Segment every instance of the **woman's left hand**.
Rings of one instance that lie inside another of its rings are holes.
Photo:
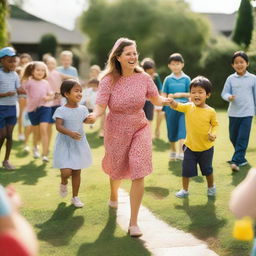
[[[91,124],[95,123],[96,119],[96,115],[94,113],[90,113],[87,117],[85,121],[85,123],[90,124]]]

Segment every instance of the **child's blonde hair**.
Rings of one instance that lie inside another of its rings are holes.
[[[29,78],[33,77],[33,73],[36,67],[37,66],[41,65],[42,66],[45,68],[45,74],[43,78],[43,79],[47,77],[48,75],[48,71],[47,67],[45,63],[41,61],[34,61],[29,63],[25,66],[25,67],[24,71],[22,75],[21,80],[22,81],[28,80]]]
[[[60,53],[60,58],[67,56],[73,58],[73,53],[72,52],[68,50],[65,50]]]

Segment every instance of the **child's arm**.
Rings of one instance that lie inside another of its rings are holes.
[[[210,124],[211,122],[211,127],[208,133],[208,137],[210,141],[214,141],[216,139],[217,129],[219,125],[217,119],[215,110],[213,114],[211,117]]]
[[[89,124],[95,123],[96,119],[100,116],[102,116],[105,112],[107,105],[100,104],[96,104],[94,111],[88,115],[86,119],[86,123]]]
[[[185,92],[181,93],[175,93],[173,94],[173,98],[189,98],[190,97],[190,93],[186,93]]]
[[[81,135],[80,133],[71,131],[72,130],[66,129],[63,125],[63,119],[59,118],[56,118],[56,127],[57,131],[61,133],[69,136],[75,140],[80,140],[82,136]]]
[[[226,83],[225,81],[224,87],[222,91],[221,96],[224,100],[231,102],[235,100],[235,95],[232,95],[232,90],[231,83],[229,78],[227,78]]]
[[[168,94],[168,96],[170,100],[169,104],[170,102],[170,107],[175,109],[175,107],[176,109],[178,105],[178,101],[177,103],[173,98],[174,97],[170,97]]]
[[[16,91],[11,91],[4,93],[0,93],[0,97],[5,97],[12,96],[16,94]]]
[[[45,101],[50,101],[55,99],[55,94],[53,93],[48,93],[47,96],[46,96],[42,99]]]

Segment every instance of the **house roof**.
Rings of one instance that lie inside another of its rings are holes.
[[[59,44],[66,45],[78,45],[82,43],[85,39],[85,38],[80,31],[76,29],[72,31],[61,27],[57,25],[43,20],[26,12],[15,6],[11,6],[10,17],[8,20],[8,24],[10,35],[10,39],[11,43],[16,44],[38,44],[40,41],[42,36],[46,34],[53,34],[56,38]]]
[[[236,13],[229,14],[217,13],[203,13],[203,15],[207,17],[210,21],[212,23],[214,32],[230,32],[234,30],[236,19]]]

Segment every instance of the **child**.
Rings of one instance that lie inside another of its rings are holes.
[[[236,72],[228,77],[226,81],[221,95],[223,99],[229,102],[228,114],[229,118],[229,135],[235,151],[230,162],[230,166],[233,171],[239,171],[239,167],[242,166],[247,165],[248,163],[245,157],[246,151],[248,145],[252,120],[252,119],[255,114],[256,102],[256,76],[248,72],[247,68],[249,64],[248,56],[243,51],[235,52],[232,58],[232,66]]]
[[[60,89],[61,91],[61,95],[66,98],[67,102],[64,106],[59,107],[54,113],[53,117],[56,121],[56,128],[58,132],[55,145],[54,154],[53,166],[60,169],[61,175],[61,181],[59,193],[63,197],[67,196],[67,188],[68,178],[72,176],[72,192],[73,194],[71,202],[75,207],[83,207],[84,205],[78,197],[78,193],[80,185],[80,177],[81,169],[91,166],[92,159],[89,145],[83,130],[83,125],[89,113],[86,107],[78,104],[82,97],[82,88],[78,81],[71,79],[63,82]]]
[[[188,99],[190,95],[189,92],[190,77],[183,73],[184,61],[180,53],[175,53],[169,56],[168,67],[172,71],[171,75],[170,75],[165,78],[162,91],[163,91],[163,97],[170,96],[174,98],[179,102],[184,103],[188,102]],[[184,155],[182,148],[186,134],[184,114],[174,110],[168,107],[163,107],[166,115],[166,121],[168,133],[168,138],[170,142],[170,150],[171,148],[170,156],[170,160],[177,160],[175,159],[183,160]],[[178,151],[176,148],[178,142]]]
[[[144,58],[141,63],[141,65],[145,72],[151,76],[157,87],[159,92],[160,92],[162,88],[162,84],[159,76],[155,71],[155,62],[150,58]],[[146,100],[143,110],[144,110],[146,117],[150,122],[153,120],[154,108],[154,106],[150,101]],[[156,106],[155,108],[161,111],[157,111],[157,121],[155,135],[156,138],[159,138],[160,134],[160,130],[161,117],[163,116],[160,116],[162,108],[161,106]]]
[[[44,79],[48,76],[48,71],[46,66],[43,62],[39,61],[35,61],[28,64],[25,69],[24,73],[22,77],[22,86],[25,90],[27,95],[27,110],[29,118],[33,127],[34,143],[34,148],[33,153],[35,158],[40,157],[36,143],[40,135],[42,143],[42,148],[43,154],[42,158],[43,162],[49,162],[48,155],[49,142],[48,133],[48,126],[51,119],[51,112],[50,101],[53,101],[54,95],[47,80]]]
[[[63,74],[71,76],[78,78],[78,73],[76,68],[72,66],[73,53],[70,51],[65,50],[67,51],[61,51],[60,58],[61,66],[57,67],[57,71],[58,71]]]
[[[190,90],[191,103],[181,103],[173,100],[170,104],[172,108],[185,114],[186,126],[187,133],[183,148],[184,148],[184,159],[182,165],[182,181],[183,189],[176,193],[176,197],[183,198],[188,196],[189,177],[198,176],[197,169],[197,164],[199,164],[202,174],[205,175],[208,184],[208,188],[207,192],[208,196],[215,196],[216,192],[216,188],[214,184],[212,163],[214,148],[214,141],[216,138],[216,130],[218,123],[216,119],[216,114],[215,110],[206,104],[206,99],[210,97],[211,93],[211,83],[206,77],[198,76],[191,81]]]
[[[0,61],[2,66],[0,69],[0,151],[5,140],[6,140],[6,151],[4,159],[2,163],[3,167],[8,170],[12,170],[16,168],[12,165],[11,165],[9,161],[9,157],[11,152],[12,144],[12,139],[13,129],[17,121],[16,112],[17,92],[21,94],[20,84],[18,75],[15,71],[16,67],[16,53],[14,49],[10,47],[5,47],[0,50]]]
[[[98,79],[101,72],[101,70],[100,66],[96,65],[92,65],[90,68],[89,73],[89,78],[92,79]]]

